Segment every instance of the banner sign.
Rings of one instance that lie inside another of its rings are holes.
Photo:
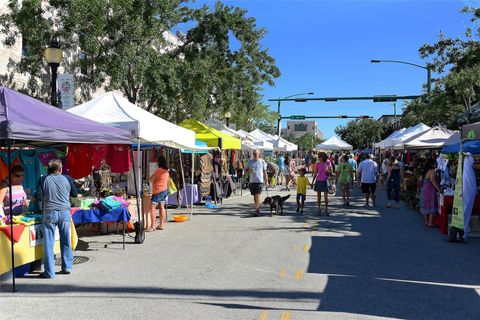
[[[44,229],[43,224],[34,224],[36,225],[31,225],[29,228],[30,247],[35,247],[41,245],[43,245],[45,240]],[[58,227],[55,230],[55,239],[53,240],[57,241],[60,239]]]
[[[454,202],[453,206],[451,226],[463,230],[464,228],[464,216],[463,197],[462,192],[463,194],[463,153],[461,147],[461,151],[459,154],[455,187]]]
[[[58,78],[58,84],[59,96],[61,104],[61,108],[64,110],[67,110],[75,106],[75,95],[74,74],[59,74],[57,80]]]

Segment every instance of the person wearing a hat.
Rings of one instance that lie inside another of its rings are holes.
[[[365,207],[370,207],[369,203],[370,197],[372,200],[372,206],[374,207],[376,206],[375,199],[376,186],[378,170],[378,166],[374,160],[374,155],[370,153],[369,157],[360,163],[357,170],[357,174],[361,176],[360,180],[361,182],[361,189],[365,196],[366,204],[365,202]]]

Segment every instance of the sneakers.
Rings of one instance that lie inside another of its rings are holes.
[[[39,274],[38,277],[44,279],[53,279],[56,277],[52,276],[49,276],[47,273],[43,272]]]
[[[71,270],[67,269],[65,270],[63,270],[59,273],[66,275],[67,275],[71,274]]]
[[[296,212],[297,213],[299,213],[300,209],[301,208],[297,207]]]

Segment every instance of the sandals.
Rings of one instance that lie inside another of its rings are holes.
[[[151,232],[155,231],[155,229],[148,227],[150,228],[146,228],[145,231],[146,232]]]
[[[164,230],[164,228],[159,226],[157,226],[155,230]]]

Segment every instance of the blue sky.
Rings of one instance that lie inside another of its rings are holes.
[[[263,27],[269,30],[262,43],[275,60],[282,74],[274,87],[265,86],[263,92],[265,103],[276,111],[277,102],[267,102],[271,98],[276,98],[304,92],[314,92],[316,97],[343,96],[404,95],[418,95],[422,93],[422,86],[426,81],[426,70],[406,65],[391,63],[371,64],[370,59],[386,59],[407,61],[423,65],[427,62],[419,57],[418,50],[424,43],[435,43],[440,32],[452,37],[462,36],[466,27],[471,25],[469,20],[470,16],[458,13],[465,5],[480,6],[480,1],[441,0],[435,1],[393,1],[389,0],[379,1],[331,1],[315,0],[305,1],[283,0],[238,0],[222,2],[248,9],[248,16],[256,17],[258,27]],[[376,103],[365,101],[335,102],[310,102],[303,103],[282,102],[281,116],[296,115],[326,116],[349,115],[369,115],[377,118],[383,114],[393,114],[393,103]],[[326,138],[333,136],[335,127],[349,121],[340,119],[319,119],[318,124]],[[396,109],[401,111],[402,102],[398,101]],[[197,4],[216,2],[201,0]]]

